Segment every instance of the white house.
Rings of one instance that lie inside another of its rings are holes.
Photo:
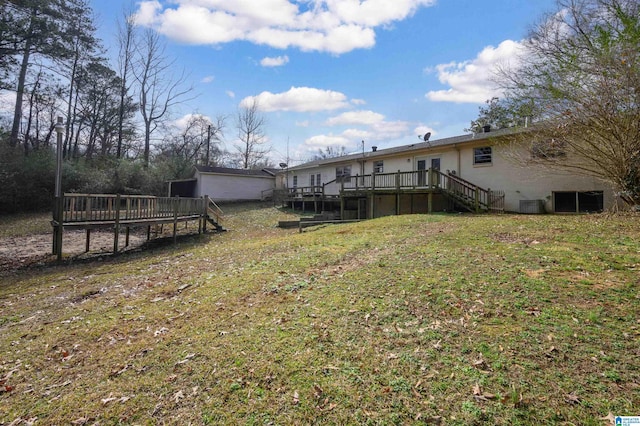
[[[268,168],[257,170],[204,166],[195,166],[193,178],[169,182],[169,196],[196,197],[208,196],[215,202],[245,201],[262,200],[271,196],[276,184],[276,178],[277,170]]]
[[[593,177],[552,171],[535,164],[524,165],[514,159],[535,155],[513,143],[514,135],[524,132],[506,129],[498,131],[466,135],[378,150],[374,146],[371,151],[309,162],[287,169],[287,183],[291,197],[287,200],[295,207],[297,199],[308,202],[313,199],[329,201],[332,197],[339,197],[342,218],[376,217],[392,214],[416,213],[460,208],[490,210],[494,207],[504,211],[528,213],[557,212],[594,212],[609,208],[616,202],[612,188],[607,184]],[[337,211],[337,200],[332,207]]]

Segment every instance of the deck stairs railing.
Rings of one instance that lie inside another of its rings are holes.
[[[314,197],[329,198],[352,194],[356,192],[416,190],[416,191],[425,190],[441,193],[450,199],[462,208],[472,212],[490,212],[499,213],[504,211],[504,192],[486,189],[450,173],[446,173],[433,169],[428,170],[406,171],[400,171],[392,173],[377,173],[337,178],[320,186],[291,188],[284,190],[276,190],[279,199],[310,199]]]
[[[207,207],[207,220],[210,224],[214,226],[217,231],[225,231],[225,229],[222,225],[224,218],[224,214],[221,208],[211,199],[207,197],[208,202]]]
[[[504,192],[486,189],[450,173],[446,173],[433,169],[423,170],[359,175],[336,179],[323,185],[323,193],[337,191],[342,194],[354,191],[393,190],[431,190],[441,193],[466,210],[473,212],[504,212]]]

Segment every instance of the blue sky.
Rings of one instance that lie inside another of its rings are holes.
[[[225,138],[226,147],[231,150],[236,134],[232,119],[238,108],[256,97],[267,122],[266,132],[273,162],[277,164],[289,158],[290,165],[298,164],[328,146],[346,147],[347,151],[359,150],[363,139],[367,150],[373,145],[383,148],[416,142],[418,135],[431,131],[433,140],[462,134],[486,99],[501,94],[491,81],[492,70],[498,64],[513,63],[521,42],[532,25],[554,9],[555,0],[166,0],[134,2],[127,0],[90,0],[98,19],[99,34],[112,56],[116,54],[115,42],[116,22],[127,6],[136,10],[138,25],[158,31],[167,43],[166,54],[176,60],[176,75],[183,66],[197,96],[173,112],[176,122],[188,114],[197,113],[213,118],[219,115],[229,115]]]

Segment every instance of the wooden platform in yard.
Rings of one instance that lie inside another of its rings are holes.
[[[151,235],[151,227],[166,224],[173,224],[173,237],[175,242],[177,231],[177,224],[181,222],[198,221],[198,233],[206,232],[208,224],[212,225],[216,231],[224,231],[221,223],[223,219],[223,212],[215,203],[206,196],[201,198],[158,197],[150,196],[109,194],[76,194],[66,193],[61,199],[57,199],[55,204],[52,223],[54,233],[52,253],[57,255],[59,261],[62,257],[62,236],[65,229],[86,229],[86,251],[89,251],[91,230],[108,228],[114,231],[114,253],[118,253],[119,235],[124,227],[126,234],[125,246],[129,245],[129,228],[147,226],[147,240]]]

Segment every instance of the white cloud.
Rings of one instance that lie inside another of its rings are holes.
[[[215,76],[211,75],[209,76],[205,76],[207,77],[202,78],[201,82],[207,84],[213,82],[215,78]]]
[[[9,112],[13,113],[15,109],[16,96],[16,92],[12,91],[2,91],[0,94],[0,113],[5,113]]]
[[[309,127],[310,123],[308,120],[303,120],[305,121],[299,121],[301,122],[296,121],[295,124],[298,127]]]
[[[375,140],[379,141],[386,140],[391,140],[406,136],[409,134],[410,123],[403,121],[386,121],[384,115],[368,110],[364,111],[349,111],[328,119],[325,124],[329,126],[361,126],[343,131],[342,135],[349,140]]]
[[[501,96],[501,93],[493,81],[498,66],[517,62],[517,56],[523,48],[523,43],[510,40],[505,40],[497,47],[489,46],[482,50],[475,59],[459,63],[440,64],[436,66],[435,71],[438,75],[440,82],[450,87],[449,89],[428,92],[425,97],[432,101],[437,101],[463,103],[481,103],[494,96]]]
[[[292,87],[286,92],[276,94],[266,91],[261,93],[255,97],[251,96],[243,99],[239,105],[244,107],[252,104],[254,100],[257,100],[260,110],[267,112],[280,111],[314,112],[341,109],[349,106],[347,98],[343,93],[327,90],[305,87]]]
[[[341,114],[335,117],[332,117],[327,120],[326,124],[330,126],[343,125],[371,125],[382,122],[384,119],[384,115],[370,111],[350,111]]]
[[[233,99],[236,96],[234,92],[230,90],[228,90],[225,92],[228,97]]]
[[[366,101],[361,99],[352,99],[350,102],[354,105],[365,105],[366,103]]]
[[[282,66],[288,63],[290,58],[286,55],[283,56],[273,57],[267,57],[263,58],[260,62],[261,66],[266,67],[277,67]]]
[[[210,117],[207,116],[202,114],[191,114],[191,113],[183,116],[173,121],[173,125],[177,128],[181,130],[182,130],[186,129],[188,124],[190,120],[198,118],[207,121],[211,121]]]
[[[147,26],[151,26],[155,24],[157,19],[158,15],[162,9],[162,5],[157,1],[144,1],[140,3],[139,10],[135,13],[134,18],[135,23],[139,25]]]
[[[154,28],[166,36],[185,43],[200,44],[218,44],[241,40],[282,49],[293,47],[305,51],[322,51],[339,54],[362,48],[370,48],[375,45],[375,30],[408,18],[420,8],[434,5],[437,0],[309,0],[305,2],[294,0],[261,0],[258,8],[254,0],[176,0],[165,5],[155,0],[141,1],[136,17],[136,22],[141,25]]]
[[[341,135],[334,135],[331,134],[327,135],[317,135],[306,139],[302,145],[298,149],[296,154],[302,158],[306,158],[311,153],[315,154],[319,150],[323,151],[328,147],[339,149],[343,147],[348,150],[356,146],[349,139]]]

